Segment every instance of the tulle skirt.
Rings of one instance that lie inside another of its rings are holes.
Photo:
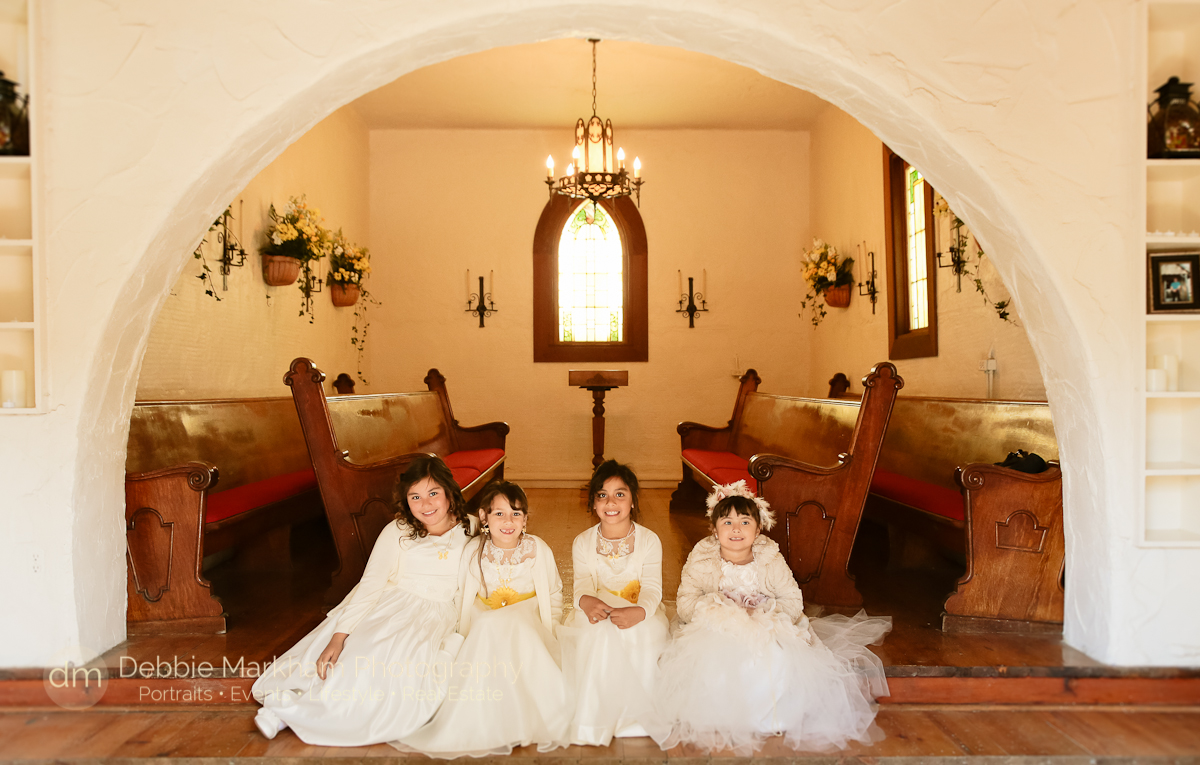
[[[330,612],[326,619],[288,652],[274,661],[251,687],[254,698],[279,717],[308,745],[359,746],[387,742],[410,734],[430,719],[446,695],[449,673],[459,639],[454,633],[458,614],[453,602],[430,600],[396,587],[383,593],[379,601],[348,636],[338,663],[323,681],[316,674],[316,661],[336,631],[336,622],[347,600]]]
[[[622,630],[608,620],[591,625],[582,609],[575,610],[574,626],[561,628],[559,633],[563,652],[563,667],[575,712],[569,730],[570,743],[607,746],[615,735],[644,735],[642,728],[652,709],[651,693],[657,673],[657,662],[669,639],[669,627],[662,605],[635,627]],[[612,607],[628,607],[631,603],[603,591],[597,596]]]
[[[782,734],[790,748],[808,751],[829,751],[843,747],[850,741],[872,742],[883,737],[875,723],[875,697],[888,694],[882,662],[865,647],[880,640],[891,629],[891,617],[871,618],[861,611],[852,618],[835,615],[795,625],[784,614],[747,613],[743,608],[714,602],[699,607],[692,621],[682,626],[660,660],[660,670],[654,693],[655,711],[646,730],[666,750],[684,741],[709,750],[729,749],[744,756],[761,747],[767,737]]]
[[[454,663],[445,701],[429,723],[393,745],[403,751],[414,751],[440,758],[510,754],[514,747],[537,743],[540,752],[568,745],[567,730],[571,717],[560,660],[559,643],[540,620],[537,597],[494,610],[476,601],[470,631]]]

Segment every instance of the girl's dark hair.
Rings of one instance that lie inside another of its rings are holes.
[[[631,520],[637,522],[639,513],[639,490],[638,479],[631,468],[614,460],[607,460],[596,468],[589,483],[588,511],[593,514],[597,495],[603,488],[605,482],[614,477],[622,480],[628,487],[632,496]]]
[[[410,530],[410,536],[421,538],[427,536],[428,532],[423,523],[416,519],[408,504],[408,492],[413,485],[425,479],[431,479],[447,493],[450,504],[449,512],[470,535],[472,531],[469,514],[461,490],[450,469],[442,459],[436,455],[420,455],[406,468],[397,481],[394,493],[394,502],[398,509],[396,516],[397,521],[408,526]]]
[[[720,519],[732,515],[744,515],[754,519],[760,530],[763,524],[757,504],[751,499],[743,496],[729,496],[720,500],[713,508],[710,519],[710,525],[715,529],[717,523]]]
[[[498,496],[503,496],[508,502],[511,508],[522,512],[528,517],[529,512],[527,496],[523,489],[517,484],[506,481],[496,481],[486,485],[480,494],[478,507],[482,522],[486,524],[486,519],[490,512],[493,500]],[[477,564],[481,582],[483,582],[482,560],[487,539],[480,541],[477,557]]]

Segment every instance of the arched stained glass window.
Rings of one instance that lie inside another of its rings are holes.
[[[624,254],[620,235],[611,218],[602,207],[585,200],[571,215],[563,229],[558,248],[558,341],[563,342],[622,342],[624,328]]]

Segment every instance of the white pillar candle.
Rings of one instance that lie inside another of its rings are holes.
[[[27,404],[26,377],[24,370],[5,370],[0,377],[0,406],[7,408],[26,408]]]
[[[1166,371],[1166,391],[1179,391],[1179,357],[1175,355],[1162,355],[1156,358],[1157,366]]]
[[[1167,371],[1164,369],[1147,369],[1147,375],[1146,388],[1147,392],[1161,392],[1166,390],[1167,386]]]

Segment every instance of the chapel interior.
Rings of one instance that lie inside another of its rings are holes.
[[[321,370],[330,421],[353,463],[395,458],[373,417],[401,415],[367,400],[385,394],[441,390],[453,408],[448,430],[505,422],[502,473],[475,468],[471,479],[502,477],[526,487],[531,501],[530,530],[550,542],[569,589],[571,539],[591,523],[584,488],[597,455],[593,392],[568,380],[569,370],[627,370],[627,380],[604,393],[602,455],[632,465],[642,482],[644,522],[662,536],[668,600],[690,548],[709,531],[703,515],[703,469],[681,457],[682,422],[721,427],[743,417],[742,393],[768,395],[776,418],[816,417],[820,444],[800,446],[792,457],[830,466],[852,445],[874,469],[876,453],[848,437],[880,417],[880,466],[892,471],[952,445],[973,442],[971,463],[1000,463],[1019,449],[1043,452],[1055,481],[1048,490],[1058,516],[1050,532],[1031,520],[1039,551],[1057,533],[1058,564],[1041,578],[1057,587],[1057,618],[946,619],[945,603],[973,568],[962,511],[954,519],[862,490],[866,504],[843,553],[862,605],[813,603],[815,611],[893,615],[896,627],[877,649],[892,677],[910,680],[1017,676],[1062,683],[1123,674],[1062,642],[1062,479],[1042,368],[1006,285],[983,247],[934,189],[927,198],[931,265],[891,265],[895,236],[887,146],[854,117],[814,95],[727,61],[678,48],[608,40],[594,48],[584,39],[561,39],[471,53],[423,68],[343,105],[267,162],[181,262],[177,281],[160,306],[141,362],[127,467],[131,475],[163,467],[160,446],[215,401],[257,402],[198,434],[207,447],[248,411],[276,436],[258,456],[267,479],[295,473],[292,458],[312,432],[299,409],[296,360],[309,359]],[[547,204],[546,159],[552,156],[560,175],[570,160],[575,121],[595,113],[614,124],[615,146],[641,161],[636,213],[646,233],[646,360],[538,361],[534,352],[535,233]],[[196,630],[137,626],[132,605],[129,638],[98,659],[116,673],[124,656],[145,660],[168,652],[218,662],[225,656],[270,658],[320,622],[345,560],[342,543],[315,490],[302,502],[281,505],[252,523],[200,532],[217,551],[200,550],[199,567],[217,601]],[[333,305],[327,264],[313,265],[314,291],[265,284],[263,259],[272,219],[294,197],[317,209],[326,226],[370,251],[370,273],[352,306]],[[932,353],[895,353],[894,301],[912,298],[890,279],[921,268],[937,332]],[[849,306],[814,309],[803,262],[819,239],[853,261]],[[953,691],[913,684],[909,704],[962,694],[961,703],[1007,703],[982,686]],[[285,736],[280,743],[234,755],[317,755]],[[254,482],[217,464],[208,493]],[[874,374],[902,378],[893,407],[879,402]],[[890,735],[922,727],[904,713],[881,717]],[[222,270],[222,246],[232,241],[245,258]],[[690,279],[706,310],[686,315]],[[915,411],[950,413],[939,431]],[[1168,670],[1155,677],[1200,682],[1190,670]],[[486,316],[471,310],[483,288],[491,301]],[[959,492],[951,468],[938,498]],[[631,758],[645,753],[627,741],[613,751]],[[922,485],[917,472],[897,478],[902,489]],[[412,436],[412,452],[443,434]],[[815,528],[800,506],[795,528]],[[1050,691],[1036,703],[1072,703]],[[216,444],[213,454],[233,454],[239,447]],[[1003,525],[1026,521],[1010,510]],[[1169,730],[1183,718],[1154,721]],[[893,753],[933,754],[919,747]]]

